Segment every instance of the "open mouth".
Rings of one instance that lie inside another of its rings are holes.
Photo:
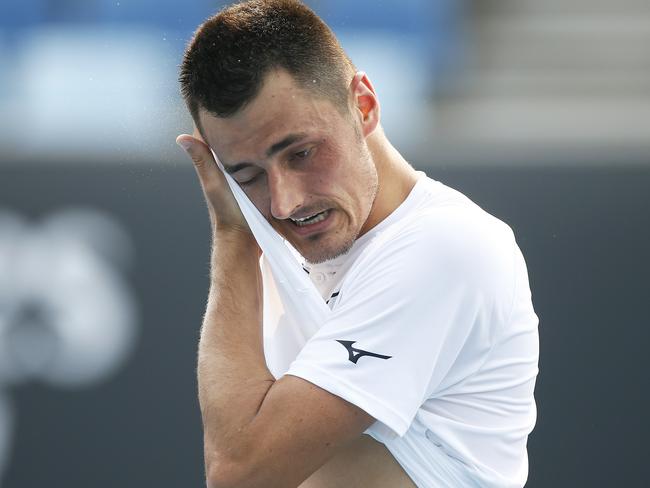
[[[297,226],[299,227],[303,227],[316,224],[323,221],[328,217],[330,210],[328,209],[312,215],[303,218],[297,219],[290,218],[289,220]]]

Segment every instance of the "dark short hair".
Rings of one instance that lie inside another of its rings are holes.
[[[249,0],[226,7],[200,25],[186,49],[182,61],[179,80],[183,97],[193,118],[198,125],[200,108],[218,117],[228,117],[240,110],[257,95],[267,74],[274,69],[286,69],[302,87],[330,100],[339,108],[348,107],[348,87],[356,69],[329,28],[313,11],[298,0]]]

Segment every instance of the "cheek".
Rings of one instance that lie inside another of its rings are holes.
[[[259,184],[249,188],[243,189],[244,192],[248,198],[263,216],[268,219],[270,215],[270,199],[264,185]]]
[[[312,167],[312,175],[315,181],[322,185],[337,187],[345,184],[349,156],[340,146],[335,145],[327,148],[320,152],[318,162]]]

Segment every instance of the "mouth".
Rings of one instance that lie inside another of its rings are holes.
[[[292,218],[286,219],[290,222],[294,232],[300,235],[305,235],[323,231],[328,225],[331,220],[332,212],[330,208],[325,210],[298,218]]]
[[[299,227],[303,227],[315,224],[325,220],[329,215],[329,209],[301,218],[290,218],[289,220],[294,224]]]

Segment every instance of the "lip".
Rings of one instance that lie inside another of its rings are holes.
[[[287,223],[293,233],[301,236],[305,236],[317,233],[322,232],[329,226],[332,220],[334,211],[331,209],[327,209],[328,213],[327,217],[322,221],[311,225],[300,227],[289,221]]]

